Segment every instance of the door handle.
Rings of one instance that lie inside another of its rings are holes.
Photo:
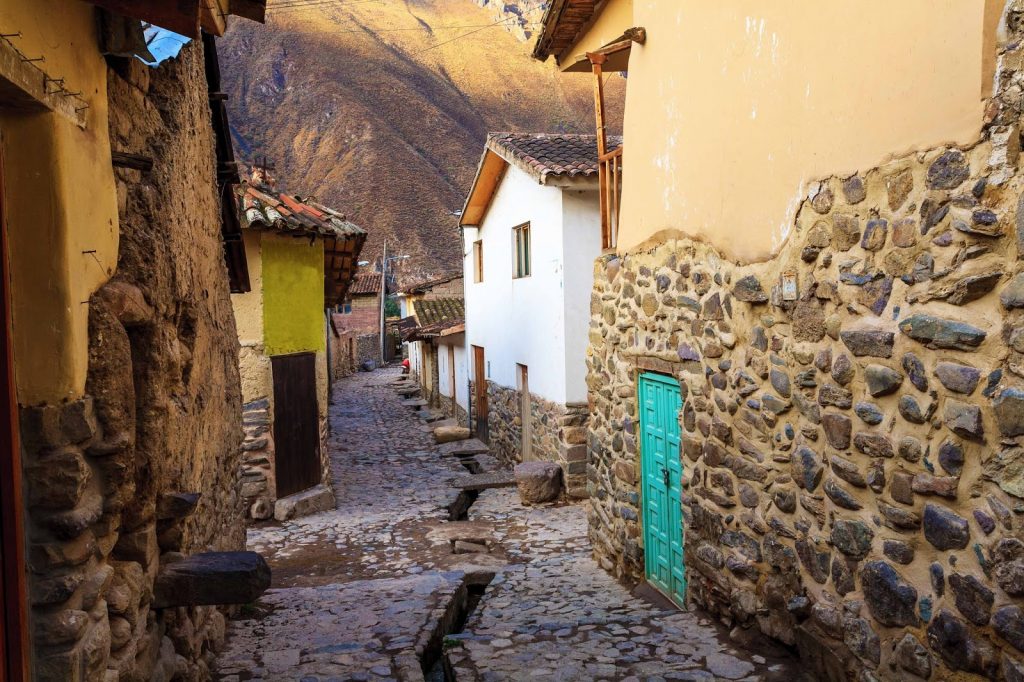
[[[662,471],[664,484],[667,490],[670,488],[670,474],[668,469],[663,468]]]

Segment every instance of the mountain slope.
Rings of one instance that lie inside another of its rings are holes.
[[[460,208],[471,183],[488,130],[588,132],[593,131],[592,80],[586,75],[558,73],[552,64],[542,64],[529,57],[530,37],[543,8],[535,1],[507,2],[444,0],[271,0],[266,27],[237,21],[219,46],[237,153],[246,162],[265,155],[275,165],[280,184],[291,192],[316,196],[371,232],[362,257],[374,261],[387,239],[389,254],[411,255],[401,268],[406,280],[454,271],[461,267],[459,234],[452,213]],[[612,102],[621,98],[622,80],[611,82]]]

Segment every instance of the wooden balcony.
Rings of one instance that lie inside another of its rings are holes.
[[[616,249],[618,235],[622,185],[622,162],[623,148],[621,144],[615,149],[599,155],[599,183],[602,238],[602,249]]]

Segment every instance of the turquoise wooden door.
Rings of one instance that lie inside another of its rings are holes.
[[[678,382],[667,376],[646,372],[639,377],[643,522],[645,547],[645,571],[649,582],[680,605],[684,604],[685,588],[681,502],[681,482],[680,433],[678,417],[681,406],[681,395]]]

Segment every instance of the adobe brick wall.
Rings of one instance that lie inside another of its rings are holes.
[[[241,436],[241,402],[237,339],[220,234],[220,210],[215,181],[215,161],[201,42],[185,45],[179,58],[152,71],[133,58],[108,71],[112,148],[153,157],[153,171],[116,170],[120,220],[120,257],[112,279],[89,302],[89,369],[86,398],[62,405],[29,407],[22,410],[29,520],[30,581],[37,680],[89,680],[210,679],[211,659],[224,636],[225,614],[213,607],[152,610],[152,584],[162,564],[178,552],[243,549],[245,540],[237,477]],[[200,492],[199,508],[186,519],[158,518],[159,501],[165,493]]]

